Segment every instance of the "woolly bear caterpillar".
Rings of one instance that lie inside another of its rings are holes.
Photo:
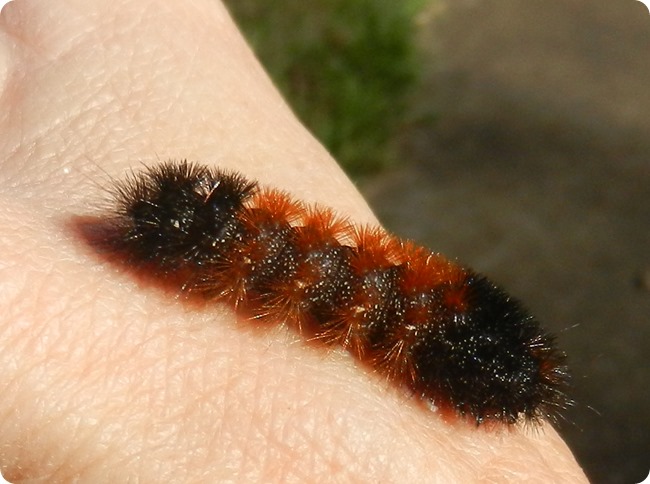
[[[489,421],[511,424],[520,421],[555,420],[559,411],[571,403],[564,393],[568,378],[564,354],[557,349],[554,341],[520,305],[484,276],[377,228],[355,227],[328,209],[306,205],[277,190],[263,189],[242,175],[187,162],[166,162],[130,175],[113,187],[114,210],[98,219],[101,246],[122,256],[128,264],[142,268],[172,283],[178,290],[199,294],[210,300],[226,302],[261,321],[285,321],[305,336],[344,347],[360,361],[409,390],[423,402],[480,424]]]

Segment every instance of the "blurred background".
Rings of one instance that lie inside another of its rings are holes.
[[[387,229],[458,259],[490,276],[523,301],[557,337],[570,358],[576,406],[568,411],[560,430],[593,483],[639,483],[650,471],[650,388],[650,288],[650,14],[643,4],[635,0],[350,0],[226,0],[259,57],[300,118],[330,150],[352,176]]]

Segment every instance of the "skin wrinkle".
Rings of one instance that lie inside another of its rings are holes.
[[[278,395],[269,392],[269,388],[263,383],[268,377],[263,370],[257,378],[258,406],[264,405],[267,425],[259,428],[257,434],[262,442],[270,443],[274,451],[263,454],[263,460],[262,467],[267,475],[274,481],[280,479],[282,475],[291,476],[295,462],[302,462],[307,468],[314,457],[309,444],[309,439],[304,438],[310,423],[309,419],[305,420],[299,419],[304,423],[298,432],[294,429],[294,421],[298,416],[298,410],[305,406],[298,400],[291,399],[291,394],[286,400],[292,401],[294,409],[291,413],[294,419],[286,420],[282,417],[285,407],[285,398],[278,398]],[[286,367],[285,362],[276,358],[273,362],[281,367]],[[284,473],[279,473],[278,468],[285,469]]]
[[[376,462],[379,457],[380,461],[382,453],[373,452],[372,454],[358,455],[359,441],[367,441],[366,433],[354,432],[352,436],[350,431],[351,425],[344,412],[339,410],[340,417],[333,416],[329,419],[334,422],[332,436],[332,445],[328,448],[332,450],[329,456],[330,466],[334,468],[339,475],[345,479],[353,479],[357,473],[362,474],[363,467],[374,469],[377,475],[382,475],[386,469],[380,469]],[[334,404],[331,408],[335,408],[335,401]]]
[[[0,30],[0,102],[2,102],[6,92],[9,75],[11,71],[10,66],[12,63],[11,59],[12,55],[12,50],[8,41],[8,34]],[[0,25],[3,19],[0,16]]]
[[[314,475],[327,475],[336,476],[339,467],[332,457],[333,451],[338,448],[338,435],[335,431],[324,436],[318,432],[318,423],[311,415],[310,409],[316,404],[313,398],[296,409],[302,413],[306,411],[308,414],[305,425],[297,425],[293,420],[288,423],[286,431],[287,436],[285,445],[296,454],[296,458],[287,460],[287,475],[293,475],[303,482],[308,479],[307,470],[313,469]],[[323,437],[332,444],[323,446],[317,444]],[[296,446],[291,438],[292,434],[298,436],[300,445]]]

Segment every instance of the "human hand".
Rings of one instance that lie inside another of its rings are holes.
[[[283,327],[259,331],[238,323],[227,306],[193,308],[101,261],[65,227],[71,217],[93,213],[107,196],[100,189],[132,168],[170,158],[195,160],[237,170],[262,183],[289,191],[297,198],[328,205],[359,223],[376,222],[365,203],[326,152],[295,119],[257,63],[221,4],[207,0],[173,2],[16,0],[3,10],[0,22],[0,79],[2,90],[0,124],[0,312],[0,465],[8,481],[81,482],[303,482],[308,481],[439,482],[504,481],[577,482],[585,479],[566,446],[551,427],[491,430],[447,423],[360,368],[343,351],[324,352],[308,346]]]

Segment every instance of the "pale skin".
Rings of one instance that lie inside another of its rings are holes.
[[[107,199],[101,188],[135,168],[170,158],[195,160],[237,170],[262,183],[289,191],[297,198],[330,206],[357,223],[377,223],[365,202],[325,150],[299,123],[271,84],[221,4],[210,0],[164,1],[15,0],[4,9],[0,21],[0,277],[0,468],[10,482],[299,482],[585,482],[585,477],[565,444],[549,424],[488,430],[446,421],[357,364],[343,351],[313,348],[281,324],[265,330],[241,323],[226,305],[193,307],[102,260],[68,228],[74,215],[97,215]]]

